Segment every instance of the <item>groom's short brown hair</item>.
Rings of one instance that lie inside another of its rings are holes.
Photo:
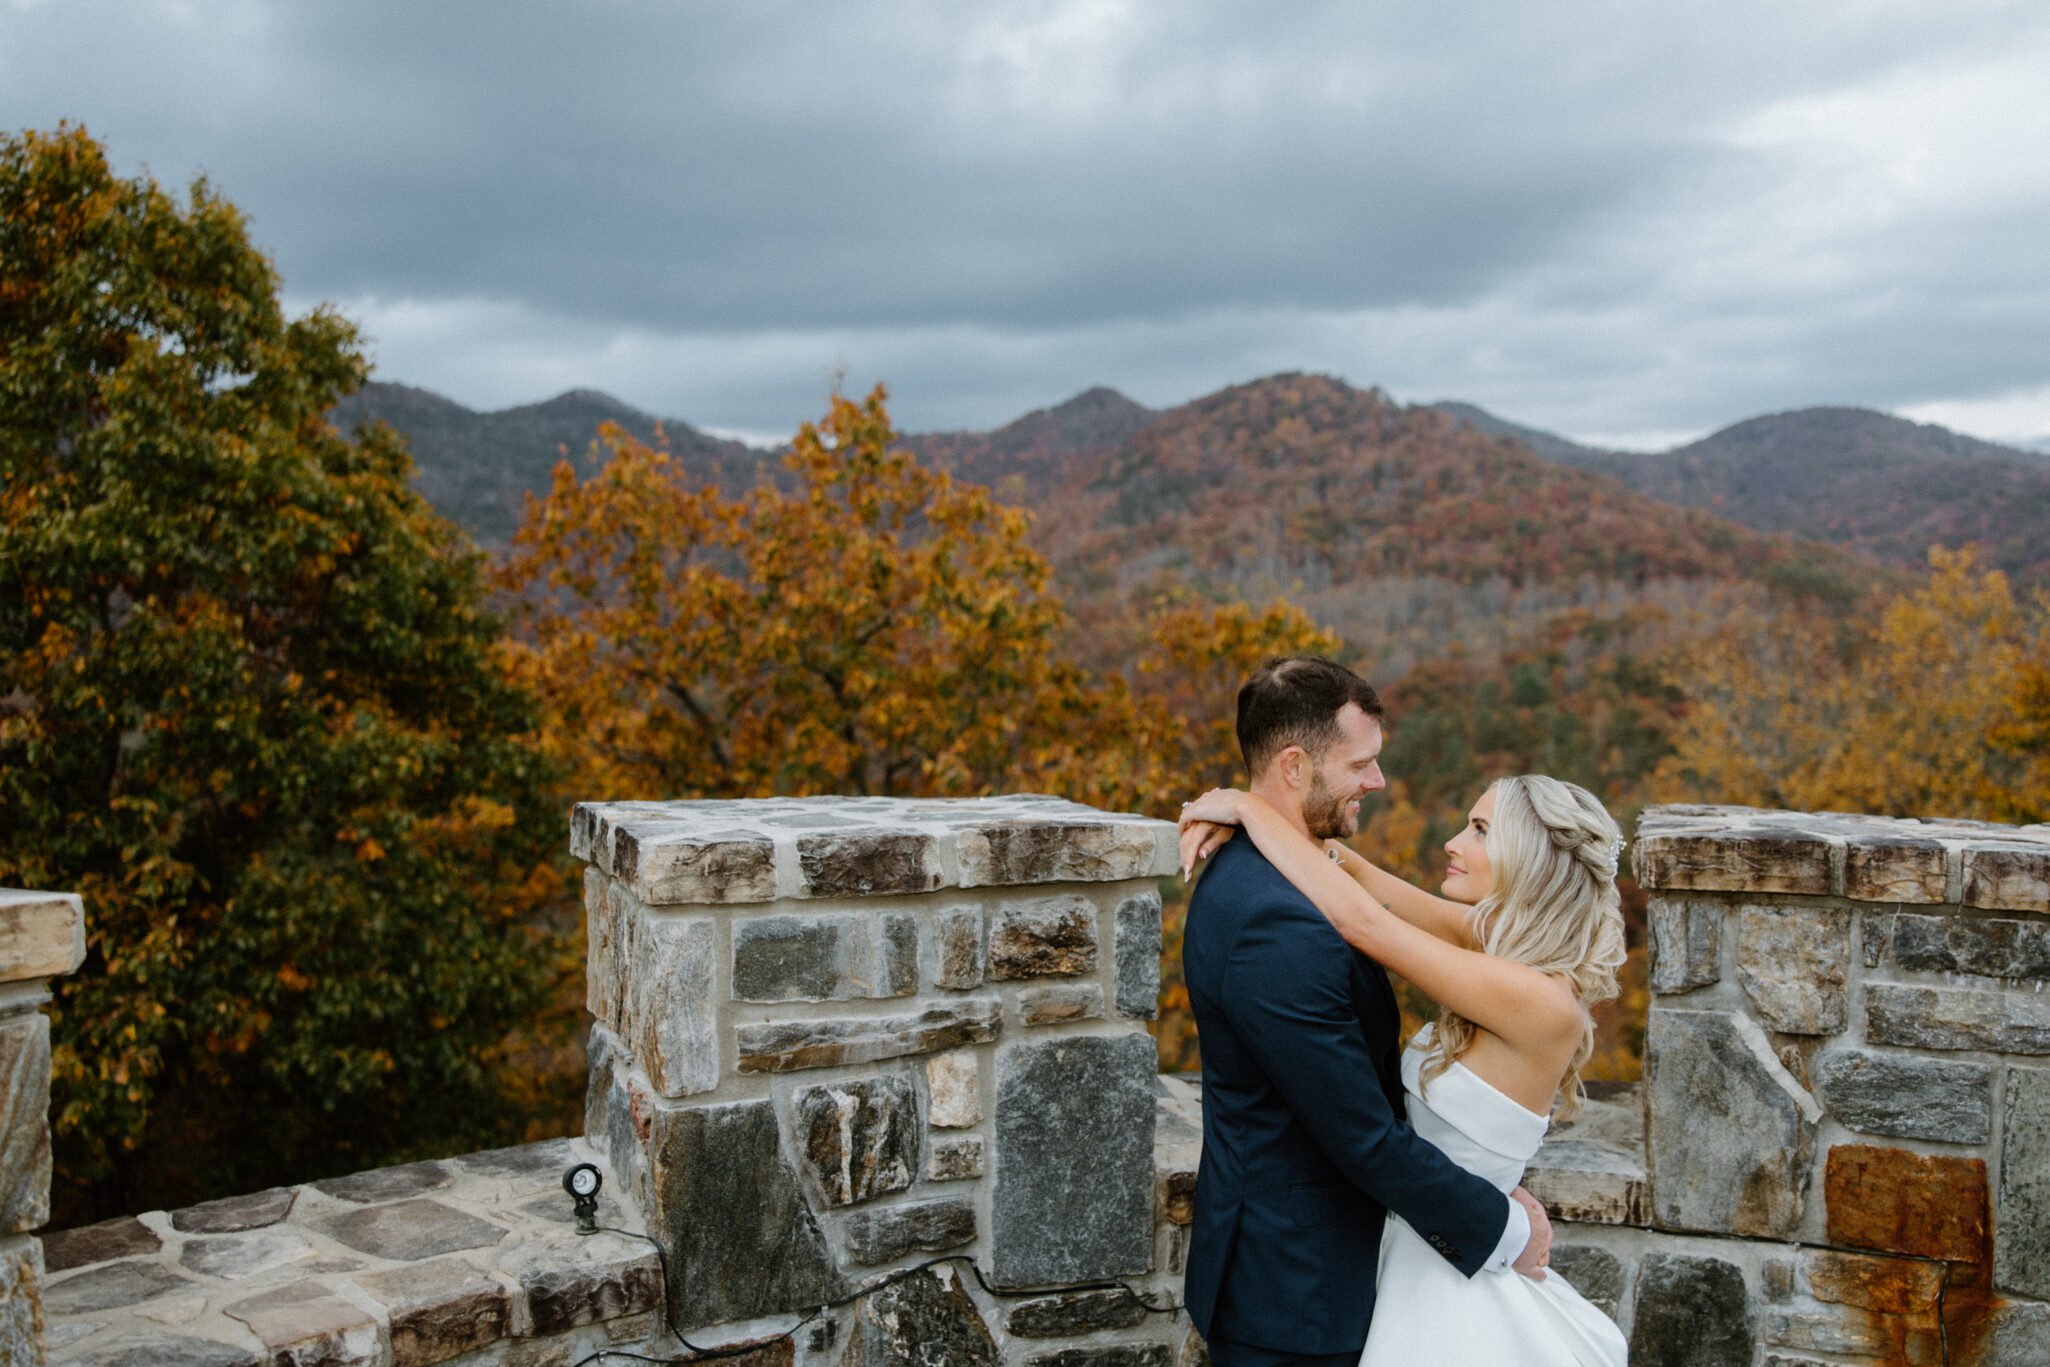
[[[1291,745],[1299,745],[1315,757],[1339,737],[1338,713],[1349,703],[1358,705],[1369,717],[1380,720],[1385,708],[1373,687],[1352,671],[1325,657],[1307,655],[1269,659],[1244,684],[1238,694],[1236,734],[1250,776],[1257,776],[1269,760]]]

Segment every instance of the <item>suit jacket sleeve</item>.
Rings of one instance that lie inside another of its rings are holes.
[[[1403,1219],[1469,1277],[1488,1265],[1509,1221],[1510,1200],[1490,1183],[1460,1167],[1394,1115],[1361,1035],[1350,979],[1351,949],[1315,908],[1274,902],[1251,913],[1227,960],[1224,977],[1231,1018],[1248,1047],[1314,1141],[1351,1183]]]

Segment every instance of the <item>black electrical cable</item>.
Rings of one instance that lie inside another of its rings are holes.
[[[609,1232],[643,1240],[654,1247],[663,1277],[663,1321],[670,1334],[693,1355],[689,1357],[655,1357],[624,1350],[600,1349],[576,1361],[570,1367],[581,1367],[611,1357],[671,1367],[681,1364],[740,1356],[786,1340],[794,1341],[795,1335],[825,1312],[851,1304],[890,1286],[944,1264],[965,1263],[983,1291],[994,1299],[1023,1299],[1043,1292],[1008,1292],[991,1287],[971,1256],[964,1254],[947,1255],[896,1271],[840,1299],[822,1304],[782,1333],[725,1347],[703,1348],[690,1342],[677,1328],[669,1314],[669,1271],[663,1246],[647,1234],[610,1227],[598,1227],[588,1233]],[[1125,1281],[1104,1281],[1063,1288],[1064,1292],[1122,1289],[1149,1314],[1178,1314],[1186,1307],[1177,1302],[1159,1305]]]

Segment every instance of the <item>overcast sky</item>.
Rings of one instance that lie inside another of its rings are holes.
[[[585,385],[715,430],[768,439],[818,412],[837,370],[850,390],[887,380],[902,427],[991,426],[1100,382],[1160,407],[1279,370],[1319,370],[1414,401],[1453,397],[1589,441],[1651,450],[1766,411],[1836,402],[1879,407],[1999,439],[2050,436],[2050,7],[2038,2],[1401,3],[816,3],[560,0],[550,3],[0,0],[0,123],[15,129],[83,121],[121,168],[180,186],[202,172],[244,209],[296,308],[331,299],[365,329],[379,374],[491,409]]]

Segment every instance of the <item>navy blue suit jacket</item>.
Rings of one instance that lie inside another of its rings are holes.
[[[1356,1353],[1364,1343],[1374,1309],[1376,1269],[1385,1211],[1393,1209],[1463,1272],[1472,1276],[1489,1260],[1507,1227],[1509,1202],[1493,1185],[1459,1167],[1407,1126],[1399,1067],[1399,1011],[1384,971],[1348,946],[1322,914],[1241,834],[1215,853],[1193,896],[1184,931],[1183,968],[1198,1030],[1203,1070],[1203,1144],[1185,1278],[1185,1304],[1202,1334],[1296,1354]]]

